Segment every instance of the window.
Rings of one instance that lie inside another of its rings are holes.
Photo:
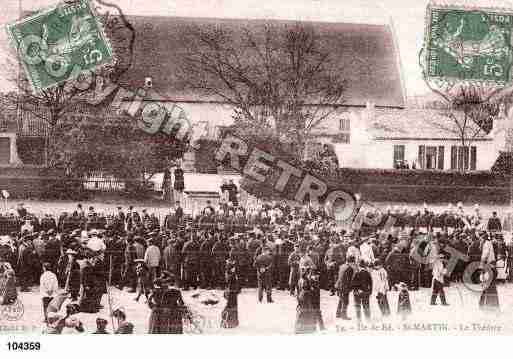
[[[470,149],[470,170],[476,170],[477,154],[477,150],[476,146],[472,146]]]
[[[394,168],[398,168],[398,165],[404,161],[405,155],[405,146],[403,145],[394,145],[393,163],[394,167]]]
[[[336,143],[350,143],[350,120],[347,118],[342,118],[340,119],[339,120],[339,133],[333,136],[333,142]]]
[[[457,146],[451,146],[451,170],[456,170],[457,168]]]
[[[433,146],[428,146],[426,147],[426,151],[425,168],[428,169],[436,169],[437,153],[437,147]]]
[[[350,132],[350,120],[346,118],[343,118],[339,120],[339,131],[348,132]]]
[[[445,156],[444,151],[444,146],[431,146],[419,145],[418,158],[418,168],[423,169],[440,170],[444,170],[444,160]]]
[[[423,145],[419,145],[418,160],[418,162],[419,168],[424,169],[425,167],[425,146]]]
[[[476,170],[477,156],[477,146],[451,146],[451,170]]]
[[[444,168],[444,146],[438,146],[438,168],[439,170],[443,170]]]

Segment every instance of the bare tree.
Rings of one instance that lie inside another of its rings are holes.
[[[253,27],[243,27],[236,32],[218,26],[206,27],[191,26],[185,34],[188,49],[183,58],[181,75],[186,87],[213,97],[233,106],[235,127],[245,136],[267,137],[272,136],[290,143],[297,158],[302,158],[306,143],[313,129],[337,110],[336,105],[343,103],[347,83],[342,77],[343,70],[338,68],[330,50],[323,47],[322,40],[311,26],[296,23],[285,25],[272,25],[266,24]]]
[[[444,131],[457,137],[464,148],[469,148],[476,139],[482,138],[488,134],[492,128],[493,122],[498,116],[500,112],[500,104],[484,101],[478,90],[471,86],[461,87],[456,97],[449,102],[443,103],[439,103],[434,107],[440,110],[441,118],[433,118],[430,124],[434,127]]]

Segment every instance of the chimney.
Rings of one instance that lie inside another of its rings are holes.
[[[367,101],[366,104],[365,113],[367,121],[368,122],[373,120],[375,116],[375,105],[373,102],[369,101]]]

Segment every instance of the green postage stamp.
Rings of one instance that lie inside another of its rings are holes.
[[[7,25],[7,31],[22,63],[29,81],[36,92],[56,85],[76,77],[84,71],[111,63],[113,59],[113,53],[112,48],[88,0],[80,0],[72,2],[64,3],[36,13],[15,23]]]
[[[431,78],[494,82],[503,85],[511,82],[513,12],[508,12],[497,10],[471,9],[452,7],[438,7],[428,6],[427,14],[425,42],[427,46],[426,57],[427,77]]]

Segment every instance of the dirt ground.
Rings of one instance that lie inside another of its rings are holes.
[[[321,304],[326,330],[319,333],[350,335],[366,334],[379,335],[443,335],[448,333],[459,335],[471,334],[475,335],[486,334],[513,334],[513,284],[506,284],[498,286],[501,308],[501,314],[496,314],[481,312],[478,308],[479,293],[470,291],[461,284],[454,284],[446,290],[447,299],[451,306],[429,306],[430,289],[426,288],[410,292],[413,314],[404,321],[397,315],[397,302],[398,292],[393,291],[387,294],[393,314],[388,318],[383,319],[378,309],[376,299],[371,296],[371,306],[372,318],[370,322],[363,321],[361,326],[356,322],[352,297],[349,308],[350,321],[343,321],[335,318],[335,314],[338,298],[322,291]],[[204,334],[247,334],[251,335],[264,334],[293,334],[297,301],[285,291],[273,291],[274,303],[257,303],[256,289],[244,289],[239,296],[239,313],[240,327],[233,329],[224,329],[219,326],[221,312],[225,304],[221,291],[213,291],[220,299],[219,303],[213,306],[209,306],[199,303],[197,299],[192,298],[194,291],[183,292],[184,300],[196,313],[200,313],[202,318],[199,322]],[[23,313],[18,320],[7,320],[5,316],[0,316],[0,334],[13,333],[40,334],[42,329],[42,312],[38,290],[34,287],[31,292],[20,293],[20,300],[23,305]],[[122,306],[127,312],[128,320],[133,323],[137,334],[146,334],[150,310],[143,300],[135,303],[133,294],[113,288],[112,295],[114,306]],[[95,331],[95,321],[98,316],[109,320],[108,330],[112,331],[109,314],[107,294],[102,297],[103,308],[100,313],[94,314],[79,313],[79,317],[83,321],[87,334]]]

